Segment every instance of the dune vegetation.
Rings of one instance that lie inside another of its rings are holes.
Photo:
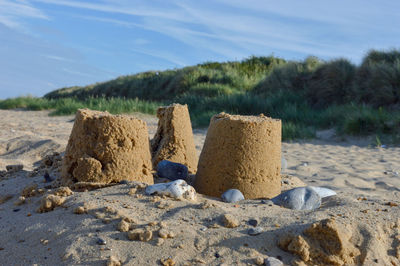
[[[358,66],[343,58],[327,61],[311,56],[301,61],[289,61],[272,56],[266,57],[253,57],[237,62],[209,62],[184,68],[162,71],[151,71],[119,77],[113,80],[82,87],[63,88],[49,93],[42,98],[24,97],[0,100],[0,108],[25,108],[33,110],[54,109],[53,115],[73,114],[78,108],[85,107],[98,110],[107,110],[112,113],[142,112],[154,114],[157,106],[175,102],[188,104],[193,125],[197,127],[206,127],[211,116],[220,112],[226,112],[234,114],[255,115],[262,113],[269,116],[283,120],[283,139],[306,138],[315,136],[316,130],[335,128],[339,134],[364,135],[373,135],[396,142],[400,140],[400,50],[380,51],[369,51]]]

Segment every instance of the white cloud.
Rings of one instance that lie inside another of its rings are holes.
[[[0,23],[10,28],[19,29],[24,29],[23,22],[22,22],[24,18],[29,18],[44,19],[48,20],[50,18],[40,10],[36,8],[26,1],[18,1],[0,0]]]

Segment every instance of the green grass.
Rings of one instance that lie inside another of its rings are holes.
[[[29,110],[53,110],[49,115],[66,115],[75,114],[78,109],[83,108],[88,108],[94,110],[107,111],[113,114],[129,113],[138,112],[150,114],[155,114],[160,103],[143,101],[136,99],[110,98],[111,99],[101,98],[93,98],[91,97],[85,100],[80,100],[73,98],[51,99],[32,97],[28,96],[26,97],[21,97],[3,100],[0,100],[0,109],[8,109],[23,108]]]
[[[400,143],[400,50],[382,51],[372,50],[366,54],[360,65],[355,65],[343,58],[326,61],[311,56],[301,61],[289,61],[272,56],[264,57],[253,57],[237,62],[211,62],[183,68],[163,71],[151,71],[119,77],[113,80],[81,87],[63,88],[49,93],[42,98],[24,97],[0,101],[0,108],[25,108],[33,110],[53,109],[52,115],[74,114],[78,108],[87,108],[118,113],[140,112],[154,114],[158,106],[175,102],[188,104],[193,127],[208,127],[211,116],[220,112],[247,115],[257,115],[261,113],[282,120],[282,135],[284,140],[314,137],[317,130],[335,127],[339,134],[362,135],[374,135],[385,141],[389,138]]]

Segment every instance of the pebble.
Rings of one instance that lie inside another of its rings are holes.
[[[264,260],[264,265],[269,266],[282,266],[284,265],[283,262],[276,258],[272,257],[269,257]]]
[[[248,222],[249,225],[256,227],[258,224],[259,223],[257,219],[250,219]]]
[[[195,200],[196,198],[196,192],[194,188],[186,183],[186,181],[181,179],[180,179],[167,183],[160,183],[148,186],[145,190],[146,195],[151,195],[155,194],[169,196],[175,198],[184,198],[190,200]]]
[[[52,182],[54,179],[50,176],[48,172],[45,172],[44,177],[46,183]]]
[[[243,195],[240,190],[236,189],[229,189],[223,193],[221,197],[224,202],[231,203],[235,203],[245,199]]]
[[[255,236],[261,234],[264,230],[263,228],[259,227],[254,227],[256,228],[251,228],[248,230],[248,234],[252,236]]]
[[[322,198],[331,196],[336,195],[336,192],[330,189],[325,188],[321,187],[307,186],[309,187],[300,187],[289,190],[277,196],[271,200],[274,204],[288,208],[298,210],[312,210],[316,209],[320,207]]]
[[[98,238],[96,241],[97,244],[100,245],[106,245],[107,244],[106,240],[102,239],[103,238]]]
[[[25,203],[26,202],[26,198],[24,196],[20,196],[16,202],[15,201],[14,205],[19,206]]]
[[[285,192],[271,199],[274,204],[287,208],[291,209],[300,210],[313,210],[320,207],[321,203],[321,198],[317,192],[313,189],[309,187],[298,187]]]
[[[281,172],[282,172],[286,171],[287,167],[287,161],[282,154],[281,159]]]
[[[174,181],[175,180],[181,179],[186,180],[188,176],[188,167],[182,164],[173,162],[167,160],[163,160],[158,163],[157,168],[157,173],[158,177],[162,178],[166,178]]]
[[[75,208],[74,211],[75,214],[84,214],[85,212],[85,208],[83,206],[79,206]]]
[[[222,217],[222,223],[225,227],[230,228],[234,228],[239,226],[239,223],[237,219],[233,216],[229,214],[224,214]]]

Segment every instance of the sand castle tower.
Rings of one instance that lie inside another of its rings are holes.
[[[86,109],[81,109],[77,111],[75,121],[68,143],[63,161],[62,170],[62,177],[64,182],[96,182],[107,183],[118,182],[122,180],[135,180],[153,184],[152,167],[148,132],[146,122],[129,116],[121,115],[114,116],[106,112],[93,111]]]
[[[158,108],[157,113],[157,117],[159,118],[157,131],[154,137],[151,141],[152,160],[154,169],[161,160],[168,160],[186,165],[188,168],[190,173],[195,173],[197,168],[198,159],[194,142],[192,128],[188,109],[187,105],[174,104],[172,105]]]
[[[196,177],[195,184],[196,191],[211,196],[220,197],[222,193],[229,189],[235,188],[240,190],[247,199],[262,198],[266,197],[271,198],[281,193],[281,178],[280,174],[281,160],[281,121],[269,118],[263,115],[257,116],[243,116],[221,113],[212,117],[202,152],[200,156]]]

